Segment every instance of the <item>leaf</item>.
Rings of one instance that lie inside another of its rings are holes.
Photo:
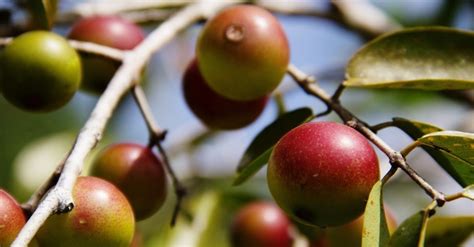
[[[426,211],[419,211],[410,217],[401,224],[394,233],[391,238],[389,244],[390,247],[416,247],[422,245],[421,237],[425,228],[424,226],[427,222],[428,216]]]
[[[383,209],[382,188],[383,188],[382,181],[378,181],[373,187],[370,193],[366,207],[364,215],[364,219],[362,239],[362,247],[381,246],[387,246],[390,239],[388,228],[385,218],[384,207]]]
[[[462,196],[469,199],[474,200],[474,184],[473,184],[469,186],[464,189],[462,193]]]
[[[467,186],[474,183],[474,166],[470,163],[456,157],[451,154],[437,148],[431,146],[423,145],[422,148],[449,174],[463,187]],[[428,124],[420,122],[405,119],[401,118],[394,118],[393,121],[395,125],[406,133],[412,138],[416,140],[428,134],[436,132],[442,131],[442,129],[438,127]]]
[[[442,27],[417,27],[394,32],[380,37],[370,42],[355,54],[351,59],[347,67],[346,74],[347,79],[344,83],[345,86],[371,88],[399,88],[433,90],[474,88],[474,32],[464,31]]]
[[[428,147],[429,152],[435,150],[442,154],[447,159],[448,163],[440,163],[444,161],[438,161],[443,168],[464,187],[474,183],[474,134],[455,131],[439,131],[441,132],[436,132],[425,135],[417,140],[420,143],[424,146]]]
[[[265,152],[255,159],[250,163],[241,171],[233,182],[233,186],[239,185],[246,181],[254,175],[267,163],[273,149],[273,147],[269,148]]]
[[[460,246],[470,235],[474,233],[474,216],[459,216],[457,217],[436,217],[430,220],[428,224],[426,233],[425,242],[425,247],[435,247],[456,246]]]
[[[284,114],[279,117],[273,122],[264,128],[254,139],[246,150],[238,165],[237,170],[238,172],[242,172],[246,167],[270,148],[274,146],[279,139],[290,130],[303,123],[312,116],[312,110],[308,108],[300,108]]]
[[[32,16],[33,22],[32,22],[35,28],[47,30],[51,29],[53,24],[58,2],[58,0],[28,0],[29,8]]]

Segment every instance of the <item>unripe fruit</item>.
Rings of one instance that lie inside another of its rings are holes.
[[[232,222],[231,231],[231,238],[232,246],[237,247],[288,247],[292,246],[291,223],[283,211],[274,204],[267,202],[253,202],[240,209]]]
[[[44,246],[53,247],[57,246],[64,247],[128,247],[131,243],[134,232],[135,222],[132,209],[125,196],[112,184],[104,180],[93,177],[79,177],[73,190],[73,197],[75,205],[74,209],[70,212],[66,214],[56,215],[52,215],[39,230],[37,237],[40,246]]]
[[[133,208],[136,219],[141,220],[147,218],[157,212],[163,204],[166,198],[167,190],[167,184],[166,175],[161,162],[149,148],[137,144],[127,143],[123,143],[110,146],[102,151],[95,160],[91,169],[91,175],[103,178],[114,184],[125,194]]]
[[[268,186],[275,200],[290,216],[304,224],[313,225],[324,227],[341,225],[347,223],[361,215],[364,210],[370,190],[379,178],[379,170],[377,157],[371,145],[363,136],[353,129],[342,124],[331,122],[310,122],[295,128],[282,137],[276,145],[270,157],[267,173]]]
[[[218,93],[230,99],[247,101],[257,99],[266,95],[276,88],[284,76],[289,60],[289,50],[287,38],[277,19],[269,12],[259,7],[247,5],[241,5],[228,8],[222,11],[206,23],[199,37],[196,49],[200,71],[211,88]]]
[[[25,217],[22,210],[20,206],[13,197],[3,190],[0,189],[0,246],[9,246],[14,240],[24,225],[26,221]]]
[[[186,102],[189,107],[196,116],[207,126],[212,129],[236,129],[244,127],[255,121],[264,109],[268,100],[267,96],[262,97],[251,101],[237,101],[226,98],[213,91],[205,82],[199,70],[196,59],[194,59],[189,65],[183,77],[183,89]]]
[[[123,50],[131,50],[141,42],[144,38],[144,33],[138,26],[118,16],[95,16],[83,19],[74,24],[68,36],[70,39],[95,43]],[[83,73],[82,88],[92,93],[101,94],[105,89],[121,63],[109,60],[104,58],[89,54],[81,54],[83,69]]]
[[[45,112],[51,111],[59,108],[67,103],[73,96],[79,87],[81,78],[81,67],[79,57],[75,50],[69,45],[67,41],[60,36],[51,32],[39,31],[33,31],[21,35],[15,38],[4,50],[0,59],[2,79],[0,81],[0,86],[4,96],[10,103],[26,111]]]

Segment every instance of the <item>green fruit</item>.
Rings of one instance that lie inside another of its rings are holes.
[[[166,175],[161,162],[155,155],[150,148],[136,144],[130,143],[121,143],[110,146],[102,151],[95,160],[91,169],[91,175],[102,178],[112,183],[122,191],[128,199],[133,208],[136,219],[140,220],[148,218],[159,210],[165,201],[167,192],[167,184]]]
[[[0,189],[0,246],[9,246],[14,240],[24,225],[26,221],[25,217],[22,210],[20,206],[15,199],[6,192]]]
[[[79,177],[73,190],[73,197],[75,204],[74,208],[70,213],[59,215],[52,215],[39,230],[37,237],[40,246],[56,247],[128,247],[132,240],[134,234],[135,224],[133,212],[131,207],[125,196],[112,184],[104,180],[93,177]]]
[[[277,87],[285,74],[289,60],[289,50],[287,38],[277,19],[269,12],[259,7],[247,5],[241,5],[228,8],[219,13],[213,18],[207,22],[200,35],[196,49],[200,71],[211,88],[216,92],[230,99],[246,101],[260,98],[269,94]]]
[[[207,126],[212,129],[223,129],[228,130],[242,128],[254,122],[260,115],[264,109],[269,98],[266,96],[250,101],[237,101],[228,99],[214,92],[205,82],[198,68],[196,60],[193,60],[188,67],[183,78],[183,89],[186,102],[188,106],[197,117]]]
[[[119,16],[93,16],[79,20],[74,24],[68,36],[71,39],[95,43],[114,48],[124,50],[131,50],[141,42],[144,38],[144,34],[140,27]],[[82,89],[95,94],[101,94],[105,89],[119,67],[121,62],[114,61],[92,54],[81,54],[81,59],[83,67],[83,72]]]
[[[291,222],[282,210],[272,203],[266,202],[253,202],[240,209],[235,217],[234,217],[231,228],[231,242],[233,247],[288,247],[292,246],[293,238],[291,234]]]
[[[26,111],[41,112],[46,112],[58,109],[67,103],[73,96],[79,87],[81,78],[81,67],[79,57],[75,50],[71,47],[65,39],[58,35],[50,32],[40,31],[33,31],[21,35],[14,39],[4,50],[0,59],[1,63],[2,77],[0,81],[0,88],[5,98],[14,105]]]
[[[355,219],[363,213],[371,188],[379,179],[378,159],[371,145],[366,138],[353,129],[342,124],[331,122],[310,122],[302,125],[290,131],[278,141],[270,157],[267,173],[268,186],[276,202],[294,219],[304,224],[313,225],[322,227],[342,225]]]

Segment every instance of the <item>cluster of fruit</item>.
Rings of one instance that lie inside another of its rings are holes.
[[[51,32],[43,31],[31,31],[17,37],[0,53],[0,91],[7,100],[17,107],[26,111],[37,112],[47,112],[55,110],[65,105],[74,95],[79,88],[98,94],[103,92],[120,64],[115,61],[108,60],[98,56],[84,53],[79,56],[64,38]],[[139,27],[122,18],[113,16],[96,16],[80,20],[72,28],[68,38],[77,40],[96,43],[102,45],[124,50],[132,49],[144,39],[144,33]]]

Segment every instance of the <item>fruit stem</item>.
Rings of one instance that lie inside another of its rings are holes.
[[[166,130],[161,129],[156,122],[152,112],[145,94],[141,86],[136,83],[132,89],[132,93],[136,103],[146,123],[150,135],[148,147],[151,148],[154,146],[156,146],[163,160],[163,163],[169,174],[172,180],[173,185],[175,194],[177,199],[173,213],[170,225],[174,226],[181,207],[182,200],[186,193],[186,189],[181,183],[177,177],[176,174],[171,165],[167,154],[161,143],[164,141],[166,134]]]
[[[369,125],[359,119],[353,114],[341,105],[339,101],[336,101],[315,83],[316,81],[314,77],[307,75],[292,64],[290,64],[287,69],[288,73],[301,88],[308,94],[314,96],[322,101],[340,117],[345,123],[347,125],[355,129],[362,134],[383,152],[384,152],[389,159],[391,165],[402,169],[414,181],[421,187],[422,187],[429,196],[436,201],[438,206],[442,206],[446,202],[445,195],[435,189],[409,166],[402,154],[393,149],[384,141],[374,133],[369,126]]]

